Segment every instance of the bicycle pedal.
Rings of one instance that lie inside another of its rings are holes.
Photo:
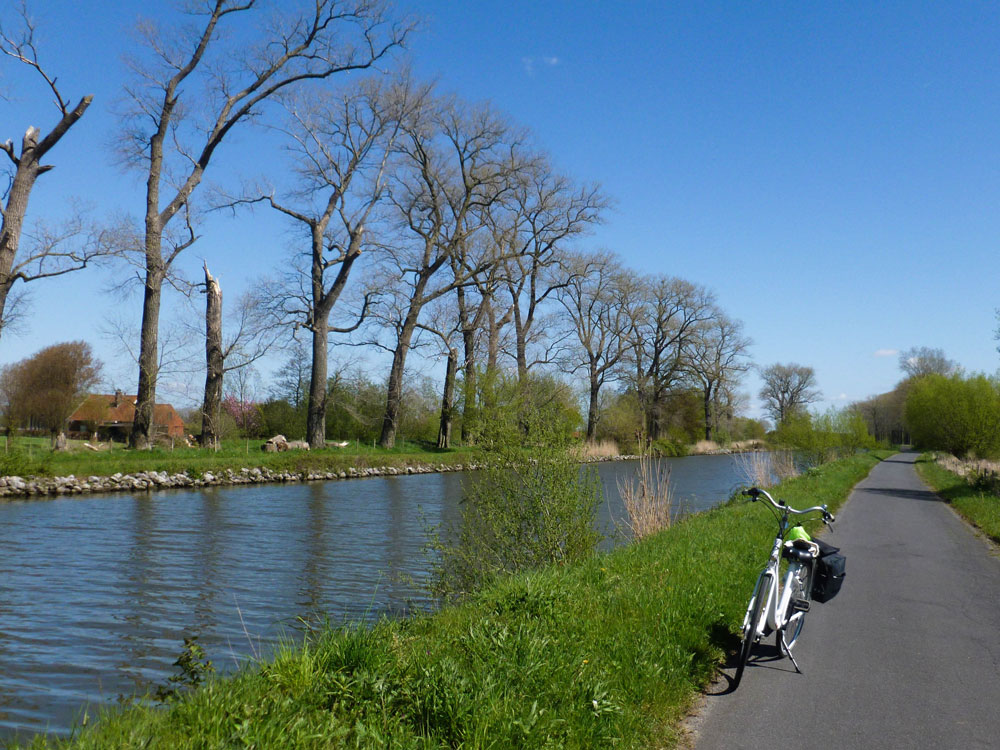
[[[808,600],[804,599],[796,599],[791,602],[791,607],[793,611],[804,612],[808,612],[810,609],[810,604]]]

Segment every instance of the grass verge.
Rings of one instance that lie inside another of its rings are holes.
[[[446,608],[433,615],[361,626],[328,627],[229,678],[216,678],[163,709],[109,710],[70,740],[36,736],[30,748],[310,748],[355,747],[434,748],[438,747],[507,748],[673,747],[678,723],[733,646],[754,577],[769,553],[775,522],[763,507],[736,500],[708,512],[687,518],[659,535],[572,566],[556,567],[503,580],[461,606]],[[834,511],[883,455],[864,454],[830,464],[782,484],[777,496],[797,506],[827,503]]]
[[[278,453],[265,453],[260,450],[262,440],[246,441],[225,441],[218,452],[195,447],[157,447],[150,450],[129,450],[119,446],[96,453],[79,448],[66,452],[52,452],[46,442],[40,439],[21,438],[4,453],[0,445],[0,470],[4,475],[17,474],[24,476],[109,476],[119,472],[125,474],[147,471],[186,472],[194,478],[208,472],[216,473],[230,469],[237,472],[242,468],[266,468],[276,472],[345,471],[351,467],[358,468],[424,465],[465,465],[478,461],[479,451],[475,448],[435,449],[409,442],[390,449],[384,449],[352,443],[344,448],[330,447],[314,451],[297,450]]]
[[[981,530],[995,542],[1000,543],[1000,496],[973,487],[966,479],[940,466],[932,454],[924,454],[917,461],[916,468],[921,479],[968,521]]]

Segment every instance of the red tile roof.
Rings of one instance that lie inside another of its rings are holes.
[[[109,426],[113,425],[130,426],[134,421],[137,396],[120,394],[90,394],[69,418],[69,422],[95,422],[102,426]],[[171,404],[154,404],[153,426],[166,428],[167,434],[173,437],[182,437],[184,433],[184,422]]]

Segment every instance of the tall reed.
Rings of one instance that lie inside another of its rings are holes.
[[[790,451],[755,451],[738,454],[737,462],[748,484],[755,487],[766,488],[772,487],[785,480],[798,476],[799,472],[794,460],[794,454]]]
[[[799,476],[800,472],[795,463],[794,452],[785,450],[787,451],[775,451],[770,453],[771,459],[771,471],[779,482]]]
[[[612,458],[620,455],[620,451],[616,441],[608,439],[592,442],[585,442],[577,448],[576,452],[580,460],[598,459],[605,458]]]
[[[761,451],[755,451],[737,454],[737,462],[747,484],[753,487],[761,487],[766,488],[772,486],[773,478],[769,453]]]
[[[670,482],[670,467],[665,462],[654,459],[647,452],[640,457],[638,467],[633,477],[626,479],[619,479],[617,484],[626,512],[625,525],[636,540],[644,538],[669,527],[671,523],[671,514],[673,503],[673,492]]]

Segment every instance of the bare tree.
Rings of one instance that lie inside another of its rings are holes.
[[[705,424],[705,440],[713,440],[713,427],[717,426],[720,396],[735,384],[739,376],[750,368],[748,349],[752,342],[743,333],[743,325],[741,321],[731,319],[719,309],[713,317],[697,327],[696,334],[691,340],[689,372],[702,394]]]
[[[482,250],[472,239],[485,225],[485,211],[509,189],[515,162],[511,157],[522,137],[489,107],[469,107],[452,98],[428,101],[408,118],[401,146],[403,153],[390,193],[403,225],[403,236],[389,258],[390,276],[395,293],[405,298],[405,308],[392,349],[393,356],[387,387],[387,400],[380,440],[382,447],[394,446],[400,411],[404,365],[424,306],[460,287],[467,286],[498,261],[496,253]],[[461,262],[449,263],[460,254]]]
[[[293,340],[290,346],[290,355],[283,366],[277,372],[277,379],[273,381],[269,394],[269,398],[287,401],[294,409],[298,410],[306,403],[308,396],[311,357],[307,348],[302,340]]]
[[[369,79],[337,96],[331,95],[286,102],[291,122],[285,131],[301,183],[296,195],[304,207],[276,198],[272,190],[269,195],[244,199],[240,202],[266,201],[272,208],[301,225],[308,234],[308,249],[301,253],[304,263],[299,263],[277,292],[273,306],[279,317],[310,332],[312,340],[312,361],[307,416],[307,440],[314,449],[325,445],[329,333],[349,333],[361,325],[368,307],[367,298],[357,321],[350,326],[332,326],[329,318],[347,283],[355,263],[372,244],[365,230],[377,217],[376,212],[384,197],[388,166],[395,150],[403,118],[425,92],[413,90],[406,81],[389,86]]]
[[[579,345],[568,360],[574,372],[581,369],[586,372],[589,389],[587,439],[593,441],[596,433],[600,392],[605,383],[614,377],[628,349],[627,334],[633,325],[641,303],[639,283],[618,262],[610,252],[595,254],[568,256],[564,262],[567,282],[559,291],[558,298],[563,306],[567,320],[574,332]]]
[[[508,197],[493,214],[492,228],[498,245],[507,245],[504,280],[510,297],[518,380],[522,388],[527,384],[529,366],[527,351],[540,308],[550,296],[568,283],[569,279],[565,274],[548,272],[558,268],[558,250],[569,240],[583,233],[591,226],[599,222],[609,202],[596,185],[577,187],[567,178],[556,173],[546,159],[536,156],[526,164]]]
[[[942,349],[923,347],[914,347],[899,353],[899,364],[900,368],[908,378],[914,378],[932,374],[938,374],[948,376],[960,371],[959,365],[947,357]]]
[[[785,364],[776,363],[760,370],[760,374],[764,384],[759,394],[764,403],[765,409],[778,426],[788,418],[820,398],[820,392],[816,387],[815,373],[813,368],[792,363]]]
[[[177,256],[196,241],[190,201],[220,145],[237,125],[260,115],[265,104],[281,92],[308,81],[323,80],[342,72],[368,68],[403,41],[409,29],[386,24],[382,0],[318,0],[260,21],[261,34],[253,44],[241,39],[227,46],[222,42],[222,27],[236,22],[241,15],[260,11],[258,0],[203,0],[193,15],[201,24],[165,32],[148,23],[140,26],[149,52],[149,64],[135,63],[136,80],[126,91],[133,105],[124,118],[122,133],[123,160],[146,175],[143,255],[145,274],[136,414],[130,441],[133,447],[148,446],[158,374],[156,364],[160,305],[163,284]],[[184,217],[184,230],[170,232],[171,224],[180,216]]]
[[[645,413],[647,434],[652,439],[660,438],[666,422],[668,398],[675,387],[686,376],[689,360],[689,344],[699,324],[712,318],[716,308],[713,295],[702,286],[677,278],[662,276],[645,280],[643,313],[634,317],[629,334],[630,347],[628,357],[634,376],[633,385]]]
[[[53,169],[53,165],[41,164],[48,153],[83,115],[93,99],[92,95],[83,96],[74,107],[65,99],[52,76],[40,64],[34,37],[34,24],[28,15],[26,5],[21,4],[21,29],[12,33],[0,24],[0,52],[35,70],[52,94],[61,118],[45,136],[35,125],[28,128],[23,136],[19,153],[10,138],[0,146],[12,164],[8,185],[0,201],[0,334],[8,321],[7,304],[13,286],[17,281],[30,282],[82,269],[96,255],[100,254],[100,244],[93,241],[93,232],[83,232],[83,223],[77,216],[64,228],[53,233],[41,230],[25,256],[19,251],[30,194],[39,176]]]

